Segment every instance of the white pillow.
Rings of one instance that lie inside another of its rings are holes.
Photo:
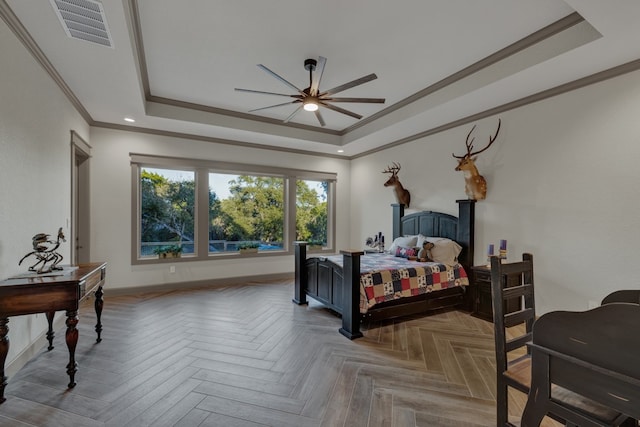
[[[404,236],[396,238],[388,249],[388,252],[393,255],[395,255],[396,249],[398,247],[409,247],[409,248],[417,246],[418,236],[414,235],[415,236]]]
[[[436,237],[430,237],[419,235],[415,246],[422,248],[422,245],[425,240],[434,244],[434,246],[431,250],[432,259],[436,262],[444,264],[449,266],[453,266],[457,264],[457,258],[463,248],[456,242],[448,238]]]
[[[428,242],[428,237],[421,234],[419,234],[418,236],[417,234],[417,239],[416,246],[422,249],[423,244],[426,239]]]

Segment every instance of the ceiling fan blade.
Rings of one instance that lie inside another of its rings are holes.
[[[265,66],[261,64],[258,64],[258,68],[259,67],[280,81],[298,92],[303,95],[306,95],[302,90],[298,88],[294,85]]]
[[[343,114],[348,115],[357,119],[361,119],[363,117],[360,115],[352,112],[342,108],[321,101],[318,103],[323,106],[330,109]]]
[[[321,114],[319,110],[316,110],[315,113],[315,115],[321,126],[324,127],[326,123],[325,122],[323,119]]]
[[[248,89],[238,88],[233,89],[236,91],[252,93],[282,96],[289,97],[302,98],[302,96],[300,95],[291,95],[278,93],[262,91]]]
[[[293,119],[293,118],[303,107],[302,103],[301,105],[296,108],[297,109],[292,112],[284,121],[284,123],[286,123]]]
[[[343,97],[339,98],[322,98],[321,101],[336,102],[360,103],[384,103],[386,99],[382,98],[346,98]]]
[[[331,89],[319,94],[320,98],[325,96],[334,94],[345,90],[365,83],[373,80],[377,79],[376,73],[373,73],[368,75],[352,81]]]
[[[319,88],[320,83],[326,63],[327,59],[324,57],[320,56],[318,59],[314,75],[310,87],[310,95],[313,96],[317,95]]]
[[[259,108],[250,110],[249,111],[249,112],[253,112],[271,108],[273,108],[287,105],[291,105],[291,104],[300,102],[302,101],[296,100],[293,101],[279,104]]]

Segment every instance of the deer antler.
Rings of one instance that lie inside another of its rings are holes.
[[[471,154],[470,154],[473,148],[473,142],[475,139],[475,137],[470,140],[469,142],[469,138],[476,127],[476,125],[474,125],[468,134],[466,140],[465,144],[466,144],[467,151],[466,155],[460,156],[456,156],[453,152],[452,155],[453,157],[458,159],[462,159],[466,157],[470,157]]]
[[[456,156],[453,152],[452,155],[453,157],[458,159],[469,158],[473,156],[477,155],[483,152],[489,148],[496,139],[500,130],[501,124],[501,119],[499,119],[497,130],[493,136],[489,138],[489,143],[482,149],[476,152],[472,152],[473,148],[473,142],[475,138],[474,136],[469,142],[469,138],[476,126],[475,124],[471,130],[468,134],[466,139],[466,143],[467,153],[462,156]]]
[[[469,154],[469,156],[471,156],[479,154],[488,149],[496,139],[499,133],[501,125],[501,119],[499,119],[497,130],[493,136],[489,138],[489,142],[487,146],[484,148],[476,152]]]
[[[384,173],[390,173],[394,175],[398,175],[397,174],[401,168],[401,166],[395,162],[394,162],[392,167],[387,166],[387,169],[381,172]]]

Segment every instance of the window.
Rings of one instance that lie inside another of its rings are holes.
[[[177,245],[182,248],[182,253],[194,254],[195,186],[195,173],[191,171],[175,170],[141,167],[140,174],[140,191],[141,195],[140,208],[140,256],[146,256],[156,254],[168,246]]]
[[[296,184],[296,240],[307,241],[310,246],[317,246],[326,247],[328,240],[328,197],[329,181],[324,181],[298,180]]]
[[[284,250],[284,221],[285,217],[284,204],[285,196],[284,192],[285,180],[281,177],[246,175],[234,175],[218,173],[209,173],[210,204],[209,209],[209,252],[234,252],[244,245],[256,245],[259,251]]]
[[[178,246],[181,250],[181,258],[188,260],[218,259],[230,256],[240,256],[240,248],[257,247],[257,256],[269,254],[287,254],[292,252],[292,241],[297,240],[309,241],[311,251],[317,248],[333,249],[336,174],[249,165],[131,154],[132,174],[132,204],[135,208],[132,214],[132,264],[160,262],[156,253],[160,250]]]

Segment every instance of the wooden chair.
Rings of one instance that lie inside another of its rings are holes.
[[[535,309],[533,267],[533,258],[531,254],[524,253],[522,262],[502,263],[498,257],[491,257],[491,279],[497,376],[497,426],[501,427],[514,425],[508,422],[508,390],[510,386],[526,395],[529,391],[531,380],[531,372],[530,357],[526,345],[531,339],[532,328],[535,318]],[[520,310],[509,313],[505,312],[507,300],[520,299]],[[510,329],[508,338],[507,329],[518,325],[519,329]]]
[[[606,296],[602,301],[601,305],[604,305],[614,303],[629,303],[640,304],[640,290],[620,290],[612,293]]]
[[[616,291],[606,296],[602,301],[601,305],[611,304],[616,303],[625,303],[640,304],[640,292],[639,288],[634,290],[622,290]],[[640,424],[637,419],[632,422],[628,421],[624,426],[632,426],[636,427]]]
[[[521,427],[537,427],[545,415],[553,414],[575,425],[591,427],[600,426],[638,425],[634,419],[640,419],[640,335],[636,330],[640,324],[640,305],[625,303],[609,303],[595,309],[583,312],[554,312],[543,315],[536,321],[530,346],[532,354],[532,385],[522,419]],[[572,394],[573,399],[558,398],[555,394],[557,388]]]
[[[531,354],[526,345],[532,341],[534,323],[536,319],[533,262],[533,254],[524,253],[520,262],[504,263],[497,257],[491,257],[491,275],[495,342],[497,377],[497,427],[513,426],[508,419],[508,391],[510,387],[528,395],[532,381]],[[601,413],[602,419],[608,419],[608,426],[619,426],[625,418],[617,419],[618,414],[588,399],[584,399],[568,390],[554,387],[554,398],[570,403],[581,410]],[[550,417],[569,426],[575,426],[570,420],[566,420],[559,414],[551,412]],[[506,311],[507,306],[514,311]],[[520,304],[514,304],[514,298]]]

